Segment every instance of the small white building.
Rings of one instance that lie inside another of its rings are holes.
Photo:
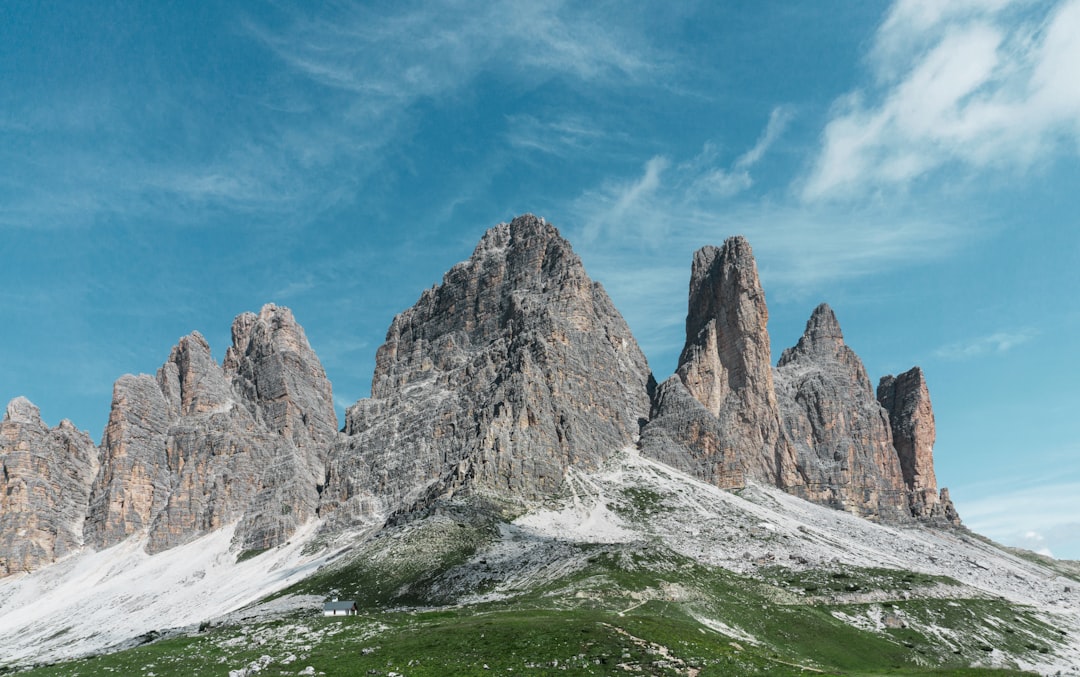
[[[323,612],[325,616],[349,616],[357,614],[357,607],[356,602],[347,600],[341,601],[335,599],[325,602]]]

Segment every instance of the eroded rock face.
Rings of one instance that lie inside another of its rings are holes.
[[[935,419],[924,374],[918,366],[897,376],[887,375],[880,380],[877,390],[877,399],[889,414],[893,440],[909,496],[909,506],[912,516],[925,521],[959,525],[959,519],[945,489],[939,495],[933,464],[933,448],[936,437]]]
[[[38,408],[21,396],[9,402],[0,425],[0,577],[45,566],[83,546],[84,524],[92,484],[99,467],[98,450],[87,434],[77,429],[67,419],[51,430],[42,420]]]
[[[323,507],[341,522],[360,520],[461,491],[493,495],[513,502],[530,502],[558,489],[569,466],[592,469],[621,447],[632,444],[648,411],[651,377],[646,360],[603,288],[589,279],[578,257],[554,227],[528,214],[488,230],[469,259],[446,272],[441,285],[424,291],[415,306],[395,317],[377,354],[371,399],[361,400],[347,411],[345,429],[349,439],[334,451]]]
[[[746,479],[787,487],[798,483],[793,451],[781,434],[780,416],[774,389],[769,336],[767,330],[768,311],[752,251],[744,237],[729,238],[722,248],[705,247],[695,252],[691,274],[685,344],[675,376],[660,386],[650,422],[643,434],[642,448],[644,452],[724,488],[742,486]]]
[[[126,375],[116,382],[110,419],[103,440],[104,466],[96,484],[87,527],[93,544],[105,548],[133,534],[146,533],[150,553],[170,548],[238,520],[237,538],[242,548],[260,550],[282,543],[299,525],[317,515],[319,489],[326,480],[323,459],[336,427],[329,381],[289,310],[268,305],[258,315],[247,313],[233,321],[233,342],[223,367],[214,362],[208,344],[197,332],[181,339],[155,377]]]
[[[908,518],[906,485],[893,444],[888,414],[878,403],[863,365],[855,353],[845,345],[840,327],[831,308],[823,304],[815,309],[798,344],[784,351],[776,369],[774,380],[786,437],[796,450],[798,471],[804,481],[791,492],[812,501],[825,504],[863,516],[901,522]]]
[[[332,388],[320,361],[311,348],[302,327],[296,321],[288,308],[267,304],[258,314],[244,313],[235,319],[232,326],[232,345],[227,351],[224,362],[225,374],[257,420],[270,430],[283,434],[297,445],[324,451],[336,437],[337,421],[333,406]]]

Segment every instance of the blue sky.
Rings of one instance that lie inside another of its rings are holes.
[[[593,2],[478,3],[4,3],[0,9],[0,397],[28,396],[52,426],[66,416],[99,439],[108,414],[112,382],[123,373],[155,372],[179,337],[198,329],[222,359],[234,315],[271,301],[292,307],[332,379],[339,408],[367,395],[376,351],[392,318],[470,252],[486,227],[530,211],[558,225],[629,321],[659,380],[672,373],[682,342],[690,259],[694,249],[743,233],[755,249],[769,304],[774,356],[797,340],[814,305],[828,300],[873,379],[920,364],[927,373],[938,422],[937,470],[970,527],[1004,542],[1080,559],[1080,360],[1075,341],[1080,325],[1080,0],[929,0],[891,3],[816,2],[636,3],[639,7]]]

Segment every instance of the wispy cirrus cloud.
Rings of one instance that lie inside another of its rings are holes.
[[[833,113],[823,132],[821,147],[800,189],[803,200],[846,198],[889,187],[903,187],[944,167],[959,167],[970,173],[997,167],[1022,171],[1044,160],[1080,152],[1080,78],[1076,78],[1076,64],[1080,62],[1080,0],[1034,3],[1018,0],[961,1],[946,3],[918,0],[896,1],[876,35],[869,61],[874,79],[873,85],[857,89],[835,102]]]
[[[951,360],[963,360],[992,355],[1003,354],[1018,346],[1028,343],[1038,336],[1038,331],[1030,328],[1024,328],[1015,330],[995,332],[991,334],[951,343],[938,348],[934,353],[939,358]]]
[[[887,205],[835,208],[828,204],[808,205],[758,196],[737,199],[726,183],[732,181],[748,186],[753,183],[749,171],[761,161],[790,118],[783,109],[775,109],[756,144],[725,166],[719,164],[715,147],[707,146],[698,156],[678,165],[663,155],[650,158],[636,176],[609,181],[578,196],[568,210],[580,225],[583,247],[586,251],[600,241],[606,251],[675,251],[680,256],[702,245],[740,232],[752,240],[763,274],[778,293],[810,294],[826,282],[880,272],[885,267],[947,256],[972,233],[964,221],[944,210],[892,209]],[[732,179],[745,172],[745,180]]]
[[[635,79],[659,69],[665,60],[650,47],[644,35],[631,33],[610,20],[603,21],[586,6],[577,8],[555,0],[530,3],[496,3],[470,2],[438,3],[383,12],[361,3],[346,3],[330,16],[297,19],[284,29],[274,30],[249,21],[248,29],[293,69],[325,86],[363,96],[354,113],[378,118],[411,106],[417,100],[451,94],[485,74],[512,75],[517,83],[533,84],[559,74],[585,82]]]
[[[510,116],[507,120],[508,129],[502,136],[512,148],[561,157],[573,156],[587,151],[598,144],[610,140],[613,136],[625,140],[625,136],[605,129],[580,114],[563,115],[550,119],[543,119],[532,115],[522,114]]]

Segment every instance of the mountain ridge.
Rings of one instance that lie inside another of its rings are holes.
[[[1,500],[56,477],[73,478],[64,503],[25,501],[0,517],[0,645],[11,647],[0,667],[98,654],[165,634],[192,640],[215,622],[237,627],[284,617],[304,626],[322,595],[356,594],[376,617],[375,636],[398,622],[394,604],[473,610],[555,598],[553,614],[586,607],[617,642],[628,631],[618,619],[641,607],[646,629],[672,605],[688,630],[726,638],[701,645],[719,664],[775,669],[840,669],[850,658],[813,649],[824,626],[845,642],[860,641],[908,666],[925,665],[921,652],[952,666],[985,665],[1055,670],[1080,656],[1072,575],[981,542],[965,529],[932,467],[936,424],[923,370],[883,376],[875,389],[828,304],[815,308],[799,341],[771,365],[767,307],[750,244],[738,236],[697,251],[691,264],[685,345],[676,372],[658,385],[622,316],[555,227],[529,214],[488,230],[470,255],[393,319],[377,355],[371,395],[350,406],[338,430],[330,381],[291,311],[273,304],[235,317],[230,347],[219,365],[198,331],[181,338],[156,374],[119,377],[100,447],[67,422],[49,430],[28,400],[13,399],[0,426]],[[39,524],[63,537],[21,548],[17,537]],[[690,658],[664,665],[641,658],[640,670],[694,674]],[[786,648],[764,635],[786,636],[790,613],[807,639]],[[297,658],[248,656],[238,675]],[[969,611],[954,621],[939,621],[955,606]],[[979,644],[957,640],[957,633],[975,633]],[[731,607],[715,590],[742,600]],[[213,650],[238,646],[238,635]]]
[[[531,214],[487,230],[468,260],[454,266],[410,308],[395,317],[376,356],[371,395],[348,408],[339,432],[327,373],[289,309],[268,303],[257,313],[242,313],[232,322],[232,342],[219,365],[199,331],[180,339],[156,375],[124,376],[116,381],[108,424],[96,453],[93,484],[72,492],[85,515],[84,528],[70,540],[100,548],[146,532],[150,552],[159,552],[239,520],[237,547],[254,552],[277,546],[308,519],[323,518],[330,528],[373,523],[462,491],[492,495],[496,501],[526,507],[557,491],[568,468],[595,469],[611,450],[637,442],[645,453],[726,489],[753,481],[774,485],[804,498],[886,521],[917,519],[944,526],[960,524],[946,492],[938,494],[933,471],[933,413],[921,369],[881,383],[879,403],[859,358],[846,346],[836,317],[824,303],[815,310],[800,341],[771,366],[768,310],[750,244],[740,235],[697,251],[692,260],[684,347],[675,374],[658,386],[624,319],[557,229]],[[47,547],[23,565],[32,567],[51,562]],[[6,539],[22,528],[16,519],[5,527]],[[30,500],[18,514],[32,515],[37,508]]]

